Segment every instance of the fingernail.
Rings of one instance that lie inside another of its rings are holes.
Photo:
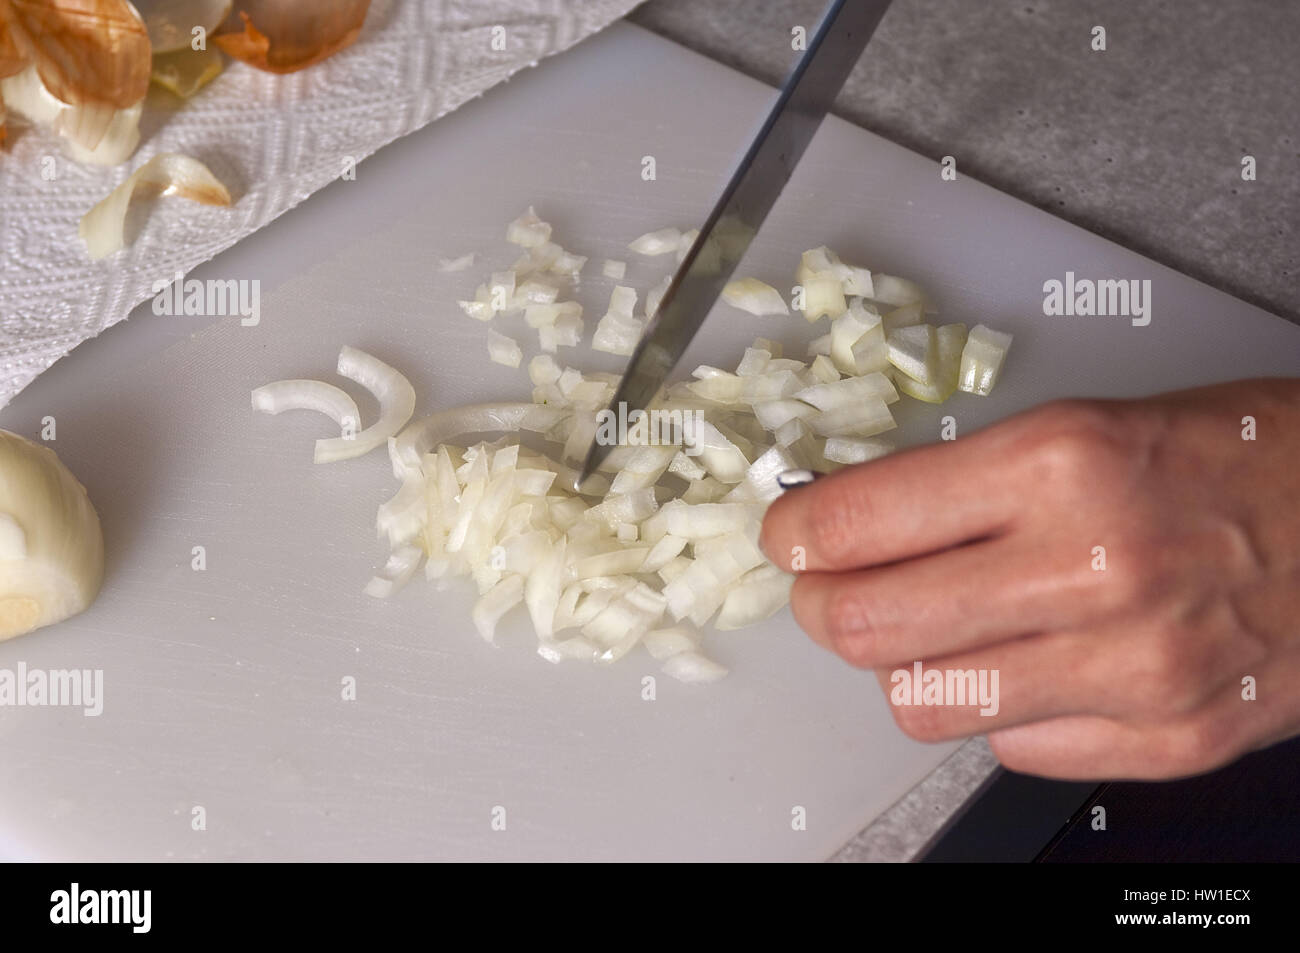
[[[788,490],[809,484],[813,482],[823,474],[807,469],[793,469],[784,471],[777,475],[776,479],[782,490]]]

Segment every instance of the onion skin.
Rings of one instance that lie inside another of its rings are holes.
[[[223,52],[256,68],[273,73],[290,73],[314,64],[349,46],[356,40],[369,9],[370,0],[317,0],[309,5],[295,0],[240,0],[235,5],[234,16],[226,22],[234,28],[212,38]]]
[[[152,67],[151,48],[145,24],[127,0],[0,0],[0,26],[8,35],[7,43],[27,62],[35,63],[44,86],[53,96],[70,105],[99,105],[117,109],[127,108],[142,100],[147,92]],[[0,60],[5,57],[0,43]]]

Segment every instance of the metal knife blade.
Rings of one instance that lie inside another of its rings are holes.
[[[648,406],[704,321],[758,229],[775,202],[888,7],[891,0],[833,0],[805,52],[788,77],[768,115],[678,269],[633,354],[609,410],[619,420],[620,409],[628,418]],[[596,438],[589,450],[576,486],[580,486],[598,467],[615,445]]]

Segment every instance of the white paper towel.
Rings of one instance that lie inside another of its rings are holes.
[[[0,407],[74,346],[113,325],[150,294],[155,280],[190,270],[277,217],[342,174],[346,156],[358,161],[388,143],[449,112],[520,70],[593,34],[632,9],[639,0],[375,0],[356,44],[306,71],[279,77],[231,60],[218,78],[178,110],[167,109],[167,98],[151,92],[141,124],[142,145],[127,163],[109,169],[69,161],[58,139],[43,130],[10,125],[10,143],[0,160]],[[203,160],[230,189],[235,205],[225,210],[167,198],[128,218],[128,248],[96,263],[89,260],[77,231],[80,217],[144,161],[157,152],[182,152]]]

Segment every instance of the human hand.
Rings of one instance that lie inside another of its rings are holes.
[[[935,741],[985,733],[1002,764],[1014,770],[1061,778],[1168,778],[1204,772],[1300,732],[1300,380],[1241,381],[1131,401],[1067,401],[1044,405],[975,434],[842,470],[781,496],[766,513],[761,543],[775,564],[799,572],[790,597],[795,618],[814,640],[857,666],[875,669],[887,693],[891,672],[923,659],[926,669],[997,671],[999,696],[996,715],[982,716],[977,706],[891,705],[898,726],[915,739]]]

